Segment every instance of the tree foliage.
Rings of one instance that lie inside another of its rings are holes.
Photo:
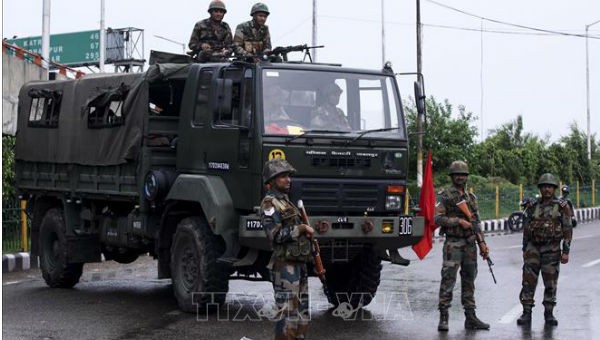
[[[4,203],[9,201],[14,200],[15,194],[15,181],[14,158],[15,137],[11,136],[2,136],[2,178],[3,182],[2,189],[2,195],[3,205],[5,205]]]
[[[468,160],[474,146],[474,139],[477,134],[476,128],[471,125],[471,121],[474,119],[472,113],[465,110],[464,106],[458,106],[458,110],[455,113],[453,106],[446,100],[440,104],[433,96],[426,99],[426,109],[427,115],[424,129],[426,132],[423,136],[423,158],[425,161],[427,149],[434,150],[434,162],[433,166],[434,172],[445,171],[453,160]],[[417,159],[416,155],[417,149],[417,113],[414,104],[410,107],[406,107],[407,117],[407,127],[409,132],[410,144],[410,169],[415,169]]]
[[[514,120],[507,122],[496,129],[482,142],[476,142],[477,131],[473,123],[477,118],[459,105],[457,110],[446,100],[440,103],[432,96],[425,101],[428,115],[423,142],[424,159],[427,148],[432,148],[434,157],[434,173],[444,173],[449,164],[455,160],[466,160],[469,164],[471,173],[479,178],[496,179],[503,179],[515,184],[535,185],[540,175],[546,172],[554,173],[563,183],[589,183],[600,178],[600,156],[595,135],[592,136],[592,162],[587,160],[587,135],[574,124],[570,128],[569,134],[560,138],[557,142],[550,144],[548,140],[526,132],[521,115]],[[406,108],[410,147],[410,169],[416,169],[417,123],[416,109],[413,101]],[[447,182],[447,176],[436,176],[436,184]]]

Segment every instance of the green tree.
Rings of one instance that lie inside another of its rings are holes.
[[[15,199],[15,180],[14,157],[15,141],[15,137],[6,135],[3,135],[2,140],[2,178],[3,182],[2,189],[2,195],[3,205],[7,202],[11,201]]]
[[[426,101],[426,108],[427,116],[425,127],[425,133],[423,137],[423,157],[425,162],[426,154],[427,149],[432,149],[434,159],[433,166],[434,172],[446,171],[451,162],[455,160],[461,160],[472,161],[472,150],[475,144],[474,139],[477,134],[477,130],[471,123],[475,119],[473,114],[465,110],[464,106],[458,106],[456,111],[446,98],[441,104],[431,95]],[[407,119],[407,127],[409,134],[410,149],[409,151],[410,169],[416,169],[417,129],[417,115],[416,108],[413,101],[410,106],[405,107]]]

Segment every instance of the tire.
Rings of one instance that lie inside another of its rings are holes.
[[[522,211],[517,211],[512,213],[509,217],[507,221],[508,228],[513,232],[519,232],[523,230],[523,215],[524,215]]]
[[[82,274],[83,263],[67,263],[68,255],[67,253],[68,249],[66,238],[66,227],[63,216],[62,210],[57,208],[52,208],[47,211],[44,216],[41,223],[39,233],[40,261],[40,266],[43,278],[48,286],[55,288],[70,288],[77,284]]]
[[[382,266],[381,259],[371,247],[367,246],[362,250],[363,251],[348,263],[336,263],[328,264],[326,270],[327,289],[326,294],[329,302],[336,307],[343,303],[348,303],[355,309],[366,306],[371,302],[375,295],[379,285]]]
[[[171,248],[171,269],[174,294],[179,306],[183,311],[193,313],[206,311],[206,307],[213,308],[224,303],[228,287],[229,273],[224,265],[217,263],[217,259],[224,253],[225,245],[221,238],[214,235],[209,228],[205,220],[199,217],[190,217],[182,220],[178,225]]]

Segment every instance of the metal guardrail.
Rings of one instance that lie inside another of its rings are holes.
[[[2,211],[2,254],[6,254],[27,251],[30,247],[30,242],[29,233],[30,223],[28,218],[26,218],[24,207],[20,201],[14,200],[16,201],[3,202]],[[25,235],[23,232],[23,220],[26,224],[25,229]]]

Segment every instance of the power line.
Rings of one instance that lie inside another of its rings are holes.
[[[427,27],[438,28],[467,31],[491,33],[513,35],[547,36],[556,35],[555,31],[541,32],[532,32],[514,31],[491,29],[486,29],[469,27],[465,27],[448,25],[430,24],[422,23],[423,26]],[[320,16],[318,17],[326,19],[343,20],[357,22],[380,23],[380,20],[371,19],[357,18],[334,16]],[[391,21],[385,21],[386,24],[405,26],[414,27],[414,23]],[[585,34],[572,34],[561,32],[572,37],[585,37]],[[589,35],[589,39],[600,39],[600,36]]]
[[[483,20],[496,23],[520,28],[530,30],[552,34],[569,36],[585,38],[587,36],[584,34],[578,34],[570,33],[539,28],[533,27],[512,23],[507,22],[495,19],[488,18],[468,12],[437,2],[433,0],[425,0],[438,6],[460,13],[469,16],[477,18]],[[590,37],[588,38],[600,39],[600,37]]]
[[[447,25],[427,24],[423,24],[423,26],[435,28],[440,28],[447,29],[468,31],[490,33],[502,34],[513,35],[520,35],[541,36],[552,36],[557,34],[552,33],[540,32],[534,32],[512,31],[491,29],[463,27]],[[590,35],[589,38],[594,39],[600,39],[600,36]]]

